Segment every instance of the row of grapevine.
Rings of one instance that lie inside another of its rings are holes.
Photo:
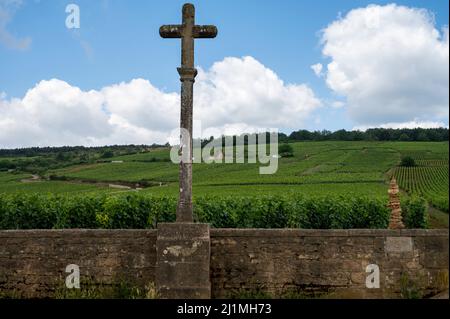
[[[378,228],[387,228],[390,214],[385,201],[368,197],[338,196],[305,197],[297,196],[217,197],[209,197],[195,198],[194,209],[196,221],[209,223],[216,228],[298,228],[321,229]],[[50,229],[73,228],[104,228],[108,229],[153,228],[160,222],[171,222],[175,221],[176,198],[166,196],[160,197],[129,193],[121,196],[89,195],[75,197],[33,194],[0,195],[0,229]],[[425,205],[409,202],[405,204],[405,219],[409,227],[425,227]]]
[[[448,166],[448,160],[442,159],[435,159],[433,160],[415,160],[415,163],[419,166]]]
[[[441,209],[448,212],[449,208],[448,202],[449,180],[449,176],[448,165],[443,165],[441,166],[427,166],[405,167],[397,167],[394,171],[394,175],[396,178],[400,187],[408,193],[422,196],[429,200],[432,204]]]

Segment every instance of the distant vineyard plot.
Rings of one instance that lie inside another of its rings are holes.
[[[448,212],[449,208],[449,201],[448,197],[449,187],[449,171],[448,160],[419,160],[415,162],[419,165],[415,167],[399,167],[395,168],[394,173],[401,188],[410,194],[419,195],[425,197],[431,204],[440,209]]]
[[[314,142],[289,142],[293,150],[293,156],[279,159],[278,171],[272,175],[259,175],[259,167],[263,164],[218,164],[194,164],[193,197],[214,196],[337,196],[366,196],[378,200],[387,201],[388,180],[393,175],[397,177],[400,186],[403,191],[402,196],[422,196],[435,208],[448,212],[448,142],[392,142],[370,141],[328,141]],[[118,151],[105,157],[102,153],[79,154],[72,151],[72,155],[63,153],[57,156],[61,158],[73,158],[69,164],[55,162],[54,167],[35,172],[16,169],[0,172],[0,194],[30,193],[86,195],[100,193],[109,196],[131,192],[136,192],[148,195],[178,197],[178,165],[170,162],[170,148],[140,149],[128,149],[123,156]],[[400,166],[401,159],[406,156],[412,156],[417,166],[409,168]],[[33,163],[45,162],[47,156],[33,157]],[[8,156],[7,160],[14,162],[15,158]],[[16,161],[25,162],[22,157]],[[126,187],[113,187],[122,185]]]
[[[384,143],[340,142],[301,142],[291,144],[294,151],[294,157],[280,159],[278,171],[272,175],[259,175],[259,164],[219,164],[194,164],[194,195],[198,196],[211,194],[218,195],[222,194],[230,195],[234,194],[267,195],[284,193],[321,194],[339,194],[371,195],[377,197],[386,197],[385,173],[392,167],[396,165],[400,157],[398,152],[390,148]],[[147,182],[156,187],[142,188],[141,192],[163,195],[171,195],[176,196],[178,191],[178,166],[169,161],[169,149],[152,152],[115,157],[109,162],[95,163],[91,165],[79,165],[51,171],[48,174],[73,180],[118,182]]]

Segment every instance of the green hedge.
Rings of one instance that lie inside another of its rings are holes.
[[[427,228],[428,224],[427,203],[425,199],[417,197],[413,197],[405,200],[402,207],[402,215],[404,223],[407,228]]]
[[[332,229],[367,228],[386,228],[389,220],[389,210],[384,201],[365,197],[340,197],[266,196],[262,197],[201,197],[194,200],[195,221],[210,223],[214,228],[287,228]],[[173,197],[158,197],[142,194],[128,194],[115,196],[101,195],[87,195],[75,197],[56,195],[29,194],[11,195],[0,195],[0,229],[50,229],[79,228],[132,229],[155,228],[158,222],[174,222],[177,200]],[[406,224],[411,227],[418,228],[426,227],[426,211],[418,200],[409,200],[404,207]]]

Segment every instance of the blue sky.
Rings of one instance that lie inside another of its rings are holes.
[[[11,6],[8,2],[18,2],[8,11],[9,19],[3,26],[0,14],[0,26],[17,39],[30,38],[32,43],[25,49],[14,49],[0,42],[0,92],[4,92],[3,99],[7,101],[14,97],[23,98],[26,92],[42,80],[58,79],[84,91],[99,90],[105,87],[139,78],[145,79],[162,92],[179,92],[179,82],[176,68],[180,62],[180,41],[159,38],[158,30],[160,25],[180,23],[182,1],[172,0],[168,1],[83,0],[62,1],[56,0],[0,0],[6,6]],[[350,129],[367,124],[358,119],[346,107],[336,108],[326,106],[333,101],[347,102],[347,96],[337,89],[332,89],[326,82],[326,76],[316,76],[311,68],[312,64],[321,63],[325,67],[335,56],[324,56],[321,30],[352,10],[366,7],[371,4],[386,5],[393,1],[335,0],[302,0],[266,1],[250,0],[238,1],[201,0],[192,2],[196,5],[196,22],[200,24],[215,24],[220,32],[215,40],[196,40],[196,65],[208,71],[215,62],[223,61],[227,57],[251,56],[266,68],[271,70],[286,84],[303,84],[308,86],[323,103],[299,128],[336,130],[342,128]],[[424,8],[434,15],[435,27],[438,31],[448,24],[449,2],[444,0],[402,0],[394,3],[410,8]],[[70,3],[78,4],[81,12],[81,29],[71,31],[65,27],[65,6]],[[448,125],[448,120],[431,116],[420,120],[427,121],[438,121]],[[414,120],[414,116],[396,121],[400,122]],[[280,130],[291,129],[287,126]]]

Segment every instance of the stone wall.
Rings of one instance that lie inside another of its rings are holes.
[[[210,267],[211,293],[213,298],[238,296],[239,297],[265,295],[276,297],[296,297],[383,298],[399,297],[402,290],[413,294],[419,290],[424,297],[448,288],[448,230],[334,230],[248,229],[210,229]],[[26,297],[52,297],[57,289],[63,288],[66,276],[65,267],[69,264],[80,265],[81,283],[107,284],[128,282],[140,287],[155,282],[156,250],[157,230],[35,230],[29,231],[0,231],[0,294],[12,291]],[[380,289],[366,289],[366,267],[370,264],[378,265],[380,272]]]
[[[448,230],[291,230],[211,229],[211,276],[213,297],[227,297],[235,295],[268,294],[272,296],[290,297],[375,298],[391,298],[399,297],[402,289],[409,290],[412,296],[419,289],[424,298],[448,287]],[[380,273],[380,289],[366,289],[366,267],[370,264],[378,265]]]
[[[65,278],[70,274],[65,272],[67,265],[73,264],[79,265],[81,284],[98,285],[107,285],[118,282],[138,286],[143,286],[154,281],[156,258],[156,230],[36,230],[24,231],[0,231],[0,293],[24,297],[52,297],[57,289],[65,289]]]

